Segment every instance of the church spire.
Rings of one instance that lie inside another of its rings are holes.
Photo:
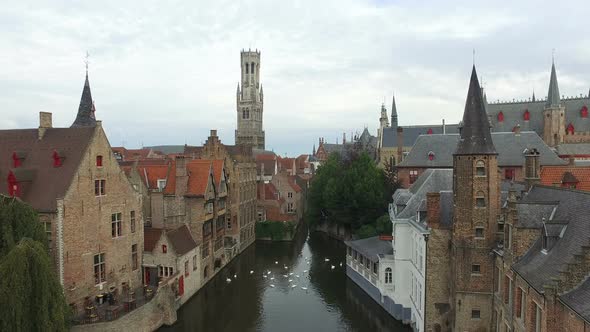
[[[552,61],[552,64],[550,81],[547,100],[545,105],[549,107],[554,106],[559,106],[560,104],[560,97],[555,67],[554,61]]]
[[[392,96],[391,121],[391,127],[393,128],[397,128],[398,126],[398,118],[394,93]]]
[[[455,155],[484,154],[497,154],[491,138],[489,121],[488,121],[483,98],[476,71],[475,66],[473,66],[469,88],[462,122],[462,127],[460,131],[460,138]]]
[[[85,83],[83,89],[78,111],[76,118],[74,122],[70,127],[83,127],[94,126],[96,125],[96,121],[94,113],[95,111],[90,88],[88,76],[88,70],[86,66],[86,72]]]
[[[532,98],[532,102],[535,102],[536,100],[534,89],[533,88]]]

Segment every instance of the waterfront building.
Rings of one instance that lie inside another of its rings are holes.
[[[58,278],[63,287],[66,300],[71,306],[75,314],[82,312],[84,300],[109,291],[121,294],[124,290],[142,287],[141,260],[143,249],[143,216],[140,195],[135,191],[117,162],[100,121],[95,119],[95,111],[87,73],[76,119],[70,128],[54,128],[52,124],[52,113],[41,112],[39,127],[32,129],[0,130],[0,175],[7,185],[0,186],[0,193],[19,198],[31,205],[39,214],[40,221],[45,227],[49,242],[49,248]]]
[[[178,305],[182,305],[201,288],[201,271],[200,248],[193,238],[190,231],[186,225],[182,225],[174,229],[156,228],[146,228],[145,235],[143,258],[142,266],[144,270],[146,284],[157,286],[160,281],[166,282],[169,279],[174,279],[174,290],[177,297]]]
[[[568,163],[563,160],[534,132],[522,132],[518,131],[512,132],[499,132],[491,134],[493,144],[502,148],[498,150],[498,164],[502,180],[524,181],[524,168],[525,150],[535,148],[541,155],[540,161],[541,167],[564,165]],[[398,178],[402,187],[407,188],[426,170],[430,168],[446,168],[450,169],[454,166],[452,154],[461,138],[459,134],[431,134],[429,135],[420,135],[412,148],[397,168]]]

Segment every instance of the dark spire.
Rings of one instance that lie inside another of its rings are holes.
[[[86,76],[79,107],[76,119],[75,120],[71,127],[79,127],[96,126],[96,121],[94,114],[95,110],[91,94],[90,86],[89,85],[88,72],[86,72]]]
[[[484,154],[497,154],[491,138],[490,126],[485,109],[484,102],[475,67],[473,66],[469,88],[462,122],[462,126],[460,130],[460,138],[455,155]]]
[[[532,97],[532,101],[535,102],[536,101],[534,89],[533,90]]]
[[[556,72],[554,62],[552,62],[552,67],[551,72],[550,83],[548,93],[548,97],[546,102],[546,106],[550,107],[555,106],[560,106],[560,97],[558,85],[556,76]]]
[[[391,127],[396,128],[398,127],[398,118],[395,100],[395,96],[393,94],[392,100],[391,119]]]

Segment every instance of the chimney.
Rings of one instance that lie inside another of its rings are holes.
[[[179,155],[175,157],[176,166],[175,167],[175,173],[176,181],[175,192],[177,196],[182,196],[186,193],[188,185],[188,177],[186,167],[186,161],[185,156]]]
[[[575,166],[575,158],[573,156],[569,156],[568,161],[568,165],[571,166]]]
[[[517,124],[514,128],[514,132],[516,135],[520,135],[521,131],[521,129],[520,124]]]
[[[403,158],[403,129],[400,125],[400,127],[397,127],[397,164],[401,163]]]
[[[440,228],[440,192],[428,192],[426,196],[427,212],[426,220],[429,227],[434,228]]]
[[[212,129],[211,131],[210,129],[210,137],[217,137],[217,130]]]
[[[38,138],[40,141],[43,137],[45,133],[48,128],[52,128],[52,113],[48,112],[41,112],[39,113],[40,119],[38,133]]]
[[[539,161],[540,157],[540,154],[536,148],[526,149],[525,156],[525,177],[524,177],[526,184],[526,188],[527,192],[534,184],[540,183],[540,165]]]
[[[442,119],[442,127],[443,135],[447,134],[446,133],[446,130],[445,119]]]

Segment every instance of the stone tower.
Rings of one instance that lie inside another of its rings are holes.
[[[243,51],[241,53],[241,89],[238,82],[236,98],[237,108],[237,129],[235,132],[235,141],[236,145],[247,145],[259,149],[265,149],[265,134],[263,130],[263,90],[260,84],[260,51]]]
[[[565,130],[566,126],[565,121],[565,106],[561,103],[560,98],[559,91],[554,62],[553,61],[551,71],[550,82],[547,99],[543,113],[544,124],[543,133],[543,139],[549,146],[554,147],[564,142]]]
[[[85,83],[83,89],[78,111],[76,118],[71,127],[81,127],[96,126],[95,109],[91,93],[88,76],[88,71],[86,71]]]
[[[378,148],[382,147],[383,134],[384,128],[390,127],[389,126],[389,120],[387,116],[387,111],[384,104],[382,104],[381,109],[379,121],[378,138]]]
[[[454,181],[453,185],[454,199],[454,215],[451,248],[451,304],[454,315],[452,331],[488,331],[492,320],[493,268],[493,257],[490,253],[496,242],[497,218],[499,211],[499,176],[497,162],[497,154],[491,138],[490,127],[486,114],[484,102],[475,68],[473,66],[460,134],[460,139],[453,157]]]

